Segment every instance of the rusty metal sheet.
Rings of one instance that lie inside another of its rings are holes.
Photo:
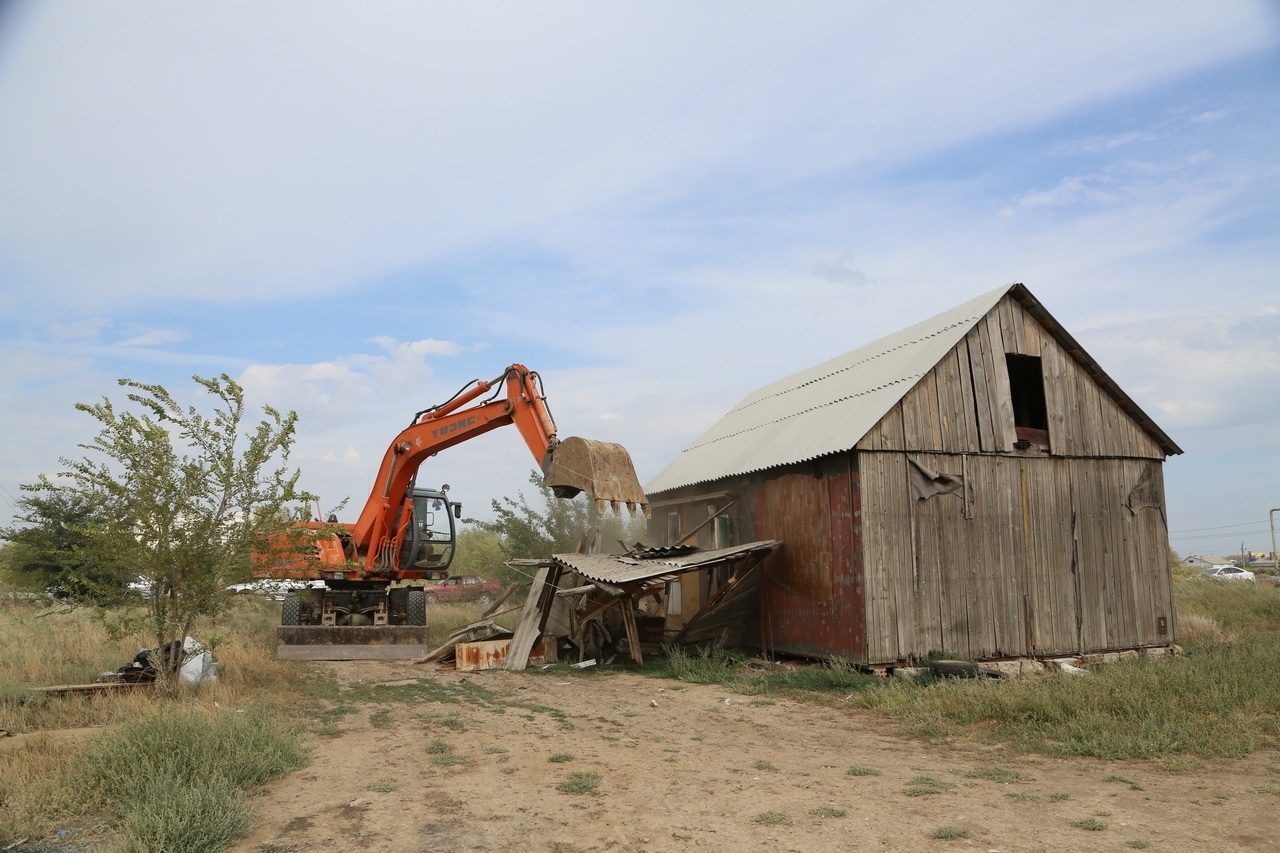
[[[772,480],[754,493],[753,516],[755,535],[783,538],[788,544],[765,564],[767,582],[763,587],[759,620],[762,646],[769,652],[779,651],[818,657],[840,657],[858,661],[865,657],[865,601],[855,512],[861,513],[855,472],[842,471],[819,480],[809,475]]]
[[[500,639],[458,643],[454,649],[456,671],[477,671],[503,668],[511,643],[511,637]],[[529,655],[529,663],[538,664],[546,662],[545,637],[535,643]]]

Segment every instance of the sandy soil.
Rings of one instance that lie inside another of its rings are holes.
[[[894,735],[881,718],[866,712],[781,699],[769,704],[713,688],[628,675],[565,678],[543,674],[429,672],[410,662],[315,663],[345,683],[393,683],[427,676],[451,685],[465,677],[492,690],[507,708],[458,703],[364,704],[342,720],[343,734],[313,739],[313,760],[304,770],[270,784],[258,799],[253,831],[234,848],[239,853],[364,849],[382,851],[721,851],[755,849],[783,851],[1120,851],[1141,848],[1164,851],[1280,850],[1280,796],[1278,757],[1271,751],[1240,761],[1211,761],[1192,771],[1166,773],[1150,763],[1010,756],[975,744],[940,748]],[[574,771],[599,773],[599,788],[584,795],[556,789]],[[466,763],[435,765],[425,746],[443,738]],[[994,767],[1015,770],[1025,781],[1006,784],[966,774]],[[920,775],[951,785],[934,794],[909,797],[905,792]],[[969,837],[943,841],[930,835],[943,825],[967,829]],[[876,769],[880,775],[849,776],[852,764]],[[1092,818],[1107,827],[1090,831],[1070,824]],[[760,814],[786,815],[783,823],[758,823]],[[823,808],[846,811],[843,816],[821,817],[810,812]],[[572,762],[548,761],[557,752],[572,753]]]

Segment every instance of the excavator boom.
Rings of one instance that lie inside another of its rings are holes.
[[[390,567],[396,550],[396,527],[410,486],[420,465],[428,458],[448,448],[505,425],[514,423],[541,468],[546,482],[558,497],[569,498],[586,491],[602,510],[607,504],[617,513],[624,504],[633,516],[638,509],[648,515],[648,503],[628,452],[621,445],[573,437],[560,440],[539,385],[538,375],[519,364],[513,364],[493,381],[477,380],[447,402],[415,414],[413,423],[396,437],[385,454],[375,484],[351,537],[369,569]],[[492,390],[490,400],[474,402]]]
[[[329,537],[314,537],[314,559],[287,552],[257,559],[254,576],[282,576],[324,580],[324,588],[312,587],[304,597],[289,596],[282,606],[278,655],[303,659],[362,659],[370,657],[415,657],[425,653],[427,613],[423,581],[445,577],[456,537],[453,516],[460,517],[461,504],[450,502],[443,486],[439,491],[418,487],[415,476],[423,462],[444,450],[502,426],[515,425],[543,471],[544,480],[557,497],[570,498],[585,491],[601,510],[610,505],[616,514],[624,504],[634,517],[637,510],[649,516],[649,506],[628,452],[621,445],[573,437],[559,439],[536,373],[514,363],[493,381],[476,380],[446,402],[414,414],[412,422],[390,443],[358,522]]]

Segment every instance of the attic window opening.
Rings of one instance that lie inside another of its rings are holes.
[[[1012,354],[1005,354],[1009,377],[1017,441],[1047,446],[1049,442],[1048,421],[1041,357]]]

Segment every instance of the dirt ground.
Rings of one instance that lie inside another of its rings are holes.
[[[1165,772],[1151,762],[1017,757],[975,744],[942,748],[894,735],[881,718],[868,712],[787,700],[754,700],[713,686],[687,685],[633,675],[564,678],[546,674],[432,672],[409,662],[314,663],[346,684],[405,683],[424,677],[454,686],[464,677],[491,690],[505,706],[433,702],[362,704],[340,721],[341,734],[314,738],[311,764],[271,784],[257,799],[253,830],[232,849],[240,853],[363,849],[381,851],[721,851],[755,849],[783,851],[964,851],[1279,850],[1280,776],[1274,751],[1238,761],[1212,761],[1183,772]],[[565,793],[556,788],[574,772],[598,773],[600,785],[590,793]],[[1016,771],[1024,781],[1003,782],[970,774],[995,768]],[[942,783],[934,794],[907,795],[923,775]],[[437,763],[426,747],[443,739],[456,757]],[[941,826],[966,830],[969,836],[945,840],[931,837]],[[879,775],[849,775],[854,765],[875,769]],[[555,753],[572,753],[571,761],[551,762]],[[1092,819],[1095,830],[1071,825]]]

